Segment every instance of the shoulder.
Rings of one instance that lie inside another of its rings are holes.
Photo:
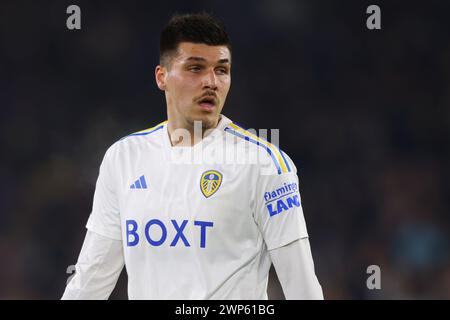
[[[147,148],[152,145],[156,146],[161,144],[161,136],[164,126],[168,121],[164,121],[147,129],[132,133],[123,137],[117,141],[112,144],[107,150],[105,154],[105,158],[116,159],[125,155],[129,155],[135,152],[138,152],[144,148]]]
[[[280,175],[288,173],[296,173],[297,170],[291,158],[282,150],[277,146],[258,136],[254,130],[248,130],[234,122],[229,122],[224,130],[228,135],[233,137],[232,143],[239,148],[243,148],[249,151],[252,155],[256,155],[257,162],[256,163],[259,167],[260,173],[266,175]]]

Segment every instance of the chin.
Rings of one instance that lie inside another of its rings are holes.
[[[213,127],[217,125],[217,121],[219,117],[219,114],[203,114],[193,117],[192,118],[192,123],[194,123],[194,121],[201,121],[202,123],[202,128],[203,130],[212,128]]]

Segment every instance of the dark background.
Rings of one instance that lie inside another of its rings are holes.
[[[158,61],[159,32],[172,14],[207,10],[222,19],[226,25],[233,44],[232,88],[223,113],[248,128],[281,129],[280,146],[298,166],[304,208],[317,274],[327,299],[407,299],[450,298],[449,230],[450,54],[449,1],[281,1],[116,1],[1,1],[0,8],[0,104],[1,108],[0,217],[0,299],[60,299],[67,277],[66,268],[76,262],[84,236],[100,162],[106,149],[120,137],[152,126],[166,119],[165,101],[154,80],[154,68]],[[377,3],[381,8],[382,30],[369,31],[366,27],[366,7]],[[71,31],[66,28],[66,8],[71,4],[80,5],[82,19],[81,30]],[[368,290],[366,268],[373,263],[381,267],[382,290]],[[280,299],[283,295],[272,271],[269,292],[269,298]],[[125,271],[111,298],[127,298]]]

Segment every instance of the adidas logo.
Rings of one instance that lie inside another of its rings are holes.
[[[144,175],[141,176],[141,177],[132,184],[131,183],[130,189],[147,189],[147,184]]]

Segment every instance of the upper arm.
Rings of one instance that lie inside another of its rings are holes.
[[[88,230],[80,253],[75,268],[75,274],[67,285],[64,293],[62,299],[107,299],[113,290],[124,265],[124,261],[122,241],[109,238]]]
[[[99,174],[97,179],[94,196],[92,211],[89,217],[86,227],[91,230],[105,237],[117,240],[121,240],[121,224],[119,210],[119,204],[116,175],[117,171],[115,167],[115,156],[114,145],[106,152],[100,167]]]
[[[323,292],[314,270],[314,263],[308,238],[302,238],[294,241],[286,245],[269,251],[270,257],[272,261],[278,277],[283,289],[286,299],[323,299]]]
[[[254,204],[254,219],[260,230],[266,243],[268,251],[285,245],[297,239],[307,237],[308,234],[304,217],[299,190],[299,181],[296,172],[290,172],[281,174],[260,174],[257,183]]]

